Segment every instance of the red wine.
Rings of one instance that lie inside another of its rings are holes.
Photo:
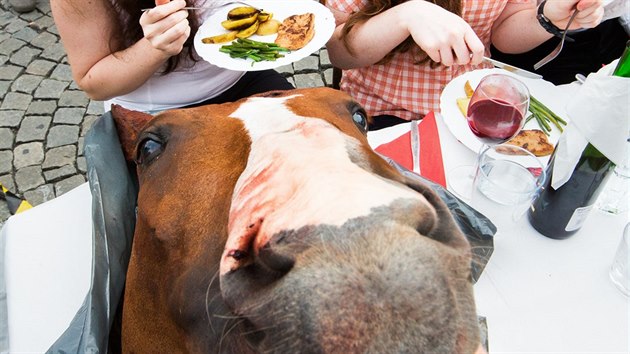
[[[602,189],[599,185],[604,185],[609,172],[614,169],[614,164],[603,155],[592,145],[588,144],[581,156],[569,180],[557,190],[551,187],[551,179],[555,158],[555,151],[552,156],[547,167],[544,185],[541,193],[533,203],[528,214],[531,225],[539,232],[548,237],[556,239],[564,239],[576,233],[582,226]]]
[[[523,122],[523,115],[519,109],[513,105],[503,100],[497,99],[482,99],[471,104],[468,108],[468,116],[467,118],[469,126],[473,133],[483,142],[489,145],[499,144],[508,140],[518,133],[522,126]]]

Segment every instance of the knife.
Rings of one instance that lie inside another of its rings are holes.
[[[483,60],[497,67],[513,73],[527,78],[538,79],[542,79],[542,76],[523,69],[495,60],[484,56]]]
[[[420,141],[419,142],[418,120],[412,120],[410,126],[410,139],[411,143],[412,161],[412,171],[420,176],[420,162],[419,149],[420,149],[419,145]]]

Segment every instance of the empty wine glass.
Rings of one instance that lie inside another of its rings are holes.
[[[469,127],[474,135],[483,143],[481,147],[480,152],[487,146],[493,146],[506,142],[518,134],[525,122],[525,116],[529,106],[529,92],[526,86],[519,80],[507,74],[492,74],[482,78],[475,90],[469,103],[466,117]],[[457,166],[449,172],[449,188],[462,199],[470,200],[474,174],[477,167],[472,165]]]

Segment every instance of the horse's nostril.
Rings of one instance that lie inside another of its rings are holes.
[[[271,243],[266,243],[259,251],[258,256],[257,263],[271,271],[275,273],[280,273],[280,275],[283,275],[290,271],[293,267],[295,262],[293,258],[286,255],[280,253],[272,247]]]

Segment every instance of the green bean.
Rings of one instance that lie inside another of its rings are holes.
[[[266,61],[274,61],[278,58],[285,57],[282,53],[291,51],[274,43],[260,42],[244,38],[239,38],[229,44],[230,45],[224,45],[219,48],[219,51],[228,54],[233,58],[241,58],[246,59],[248,58],[252,60],[252,66],[255,62]]]

